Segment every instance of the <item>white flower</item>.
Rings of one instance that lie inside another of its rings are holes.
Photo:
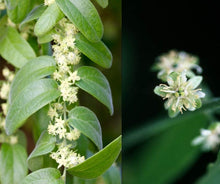
[[[201,102],[200,98],[203,98],[205,95],[205,93],[201,92],[201,89],[196,89],[202,81],[202,77],[201,76],[197,76],[190,78],[192,79],[187,80],[185,71],[181,73],[173,72],[172,73],[168,75],[167,80],[168,85],[164,84],[162,84],[154,89],[154,92],[158,95],[168,100],[165,103],[165,108],[169,110],[168,111],[171,118],[172,117],[176,116],[180,111],[182,114],[182,109],[184,110],[189,109],[187,110],[193,111],[198,108],[201,107]]]
[[[77,71],[73,71],[75,72],[69,72],[69,74],[68,81],[72,81],[73,85],[75,82],[75,81],[79,81],[80,79],[81,78],[77,75]]]
[[[54,124],[49,124],[48,127],[48,133],[52,135],[58,135],[60,139],[65,138],[67,130],[66,131],[65,122],[61,117],[59,118],[55,118],[55,124],[53,125]]]
[[[48,115],[48,117],[49,115],[52,120],[54,117],[58,117],[58,112],[57,114],[56,108],[54,108],[50,106],[49,108]]]
[[[18,137],[16,136],[10,136],[10,144],[16,144],[18,141]]]
[[[159,70],[158,77],[158,78],[164,80],[162,81],[166,81],[167,76],[172,72],[182,72],[186,70],[188,75],[194,75],[194,72],[193,74],[192,69],[196,69],[198,73],[201,73],[202,71],[201,67],[198,64],[198,58],[187,53],[182,51],[183,52],[179,52],[172,50],[169,53],[161,55],[158,59],[159,61],[154,67],[154,69]]]
[[[193,139],[192,144],[192,145],[196,146],[197,145],[202,145],[202,149],[205,151],[208,151],[216,149],[220,144],[220,124],[218,121],[217,123],[213,123],[209,128],[210,129],[201,129],[200,131],[200,135]]]
[[[7,115],[8,105],[7,103],[2,103],[1,105],[3,112],[4,115],[6,116]]]
[[[78,139],[79,139],[80,135],[80,131],[78,129],[74,128],[74,129],[67,133],[66,134],[66,138],[71,141],[74,140],[74,141]]]
[[[83,162],[85,160],[84,156],[81,157],[80,155],[76,153],[71,150],[70,149],[70,145],[65,145],[61,144],[56,152],[53,152],[50,156],[59,164],[58,167],[59,169],[62,165],[65,166],[67,168],[68,168],[78,165],[78,164]]]
[[[1,89],[0,90],[0,97],[3,99],[7,99],[9,94],[10,86],[11,85],[7,82],[3,82],[2,85]]]

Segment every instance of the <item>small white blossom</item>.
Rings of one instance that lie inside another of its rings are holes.
[[[48,133],[52,135],[58,135],[60,139],[65,138],[67,130],[66,131],[65,122],[61,117],[59,118],[55,118],[55,123],[53,124],[49,124],[48,127]]]
[[[10,136],[10,144],[16,144],[18,141],[18,137],[16,136]]]
[[[220,123],[218,122],[213,124],[208,128],[210,129],[201,129],[200,131],[200,135],[193,139],[192,144],[192,145],[196,146],[197,145],[202,145],[202,149],[205,151],[215,150],[220,144]]]
[[[10,88],[10,84],[7,82],[3,82],[0,90],[0,97],[3,99],[7,99],[9,94]]]
[[[54,117],[58,117],[58,112],[57,114],[56,108],[54,108],[50,106],[48,113],[48,115],[52,120]]]
[[[63,145],[62,143],[61,147],[60,145],[57,151],[52,153],[50,156],[59,164],[58,167],[59,169],[61,166],[65,166],[66,168],[70,168],[77,165],[81,163],[85,160],[84,156],[80,156],[80,154],[78,154],[69,149],[70,145]]]
[[[5,116],[7,115],[8,105],[7,103],[2,103],[1,105],[3,113]]]
[[[78,139],[79,139],[80,135],[80,131],[78,129],[74,128],[74,129],[67,133],[66,134],[66,138],[71,141],[73,140],[74,141]]]
[[[201,107],[201,99],[199,99],[205,97],[205,93],[201,92],[201,89],[196,89],[202,81],[202,77],[201,76],[197,76],[190,78],[192,79],[187,80],[185,71],[181,73],[173,72],[172,73],[168,75],[167,80],[168,85],[164,84],[160,84],[160,86],[157,86],[154,90],[155,93],[160,96],[167,100],[165,103],[165,108],[169,110],[168,111],[171,118],[172,117],[176,116],[180,111],[182,114],[182,110],[187,110],[193,111],[198,108]]]

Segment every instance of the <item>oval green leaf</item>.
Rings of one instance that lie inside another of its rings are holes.
[[[48,6],[46,10],[44,12],[40,17],[37,22],[34,28],[34,32],[37,36],[41,36],[45,34],[51,30],[56,24],[56,23],[64,17],[64,14],[61,12],[56,3],[51,4],[53,5]]]
[[[96,0],[96,1],[102,8],[106,8],[108,5],[108,0]]]
[[[43,156],[42,159],[40,159],[38,158],[49,153],[55,148],[56,138],[56,137],[51,135],[46,132],[48,131],[43,131],[41,135],[37,142],[35,147],[31,154],[29,156],[27,162],[28,160],[28,166],[31,171],[33,171],[38,170],[38,169],[43,167],[44,163],[43,162]]]
[[[31,60],[23,67],[19,70],[14,79],[11,85],[11,88],[9,96],[9,104],[11,104],[16,97],[18,95],[19,95],[23,88],[32,83],[35,81],[52,74],[55,70],[56,68],[56,64],[52,56],[41,56]]]
[[[62,11],[69,19],[79,30],[86,38],[93,42],[97,42],[98,41],[102,38],[103,34],[103,25],[98,13],[96,9],[90,0],[55,0]]]
[[[105,68],[110,68],[112,64],[112,55],[110,51],[107,47],[101,40],[97,42],[94,43],[87,40],[81,33],[77,34],[75,44],[76,42],[76,47],[85,55],[94,62],[99,65]]]
[[[0,166],[1,179],[0,182],[2,184],[19,184],[27,174],[28,172],[27,163],[26,165],[27,154],[24,147],[18,144],[12,145],[3,143],[1,147]]]
[[[20,23],[26,16],[30,10],[32,5],[31,0],[24,0],[20,1],[16,0],[5,0],[6,7],[7,9],[7,13],[12,22],[16,23]]]
[[[20,23],[19,28],[21,29],[24,24],[25,26],[25,24],[30,22],[39,18],[46,9],[47,7],[43,5],[40,5],[36,7],[27,15],[27,17]]]
[[[1,39],[0,44],[0,54],[3,58],[16,67],[21,68],[28,60],[36,57],[36,55],[34,51],[27,41],[23,38],[20,35],[17,31],[17,30],[11,27],[8,27],[6,35]]]
[[[61,178],[61,176],[60,171],[54,168],[44,168],[46,169],[41,169],[30,174],[31,175],[26,176],[22,183],[23,184],[64,184],[64,182]]]
[[[76,82],[76,85],[80,88],[87,92],[93,96],[107,107],[108,107],[109,110],[111,115],[113,114],[113,107],[111,91],[109,83],[105,76],[97,69],[93,67],[85,66],[78,68],[77,73],[78,76],[80,76],[80,80]]]
[[[68,171],[71,175],[87,179],[95,178],[99,176],[105,172],[115,161],[119,155],[119,154],[121,150],[121,136],[120,136],[117,138],[103,149],[94,155],[92,156],[82,163],[72,168],[68,169]]]
[[[47,104],[56,99],[60,94],[60,93],[57,88],[57,84],[54,80],[50,79],[41,79],[36,81],[35,81],[25,87],[14,100],[10,105],[8,111],[8,113],[6,119],[6,133],[10,135],[16,131],[16,129],[23,125],[24,121],[31,115]]]
[[[99,148],[97,149],[102,149],[102,133],[100,124],[98,119],[94,113],[86,107],[78,106],[74,108],[69,112],[69,117],[68,124],[72,127],[76,128],[77,129],[83,134],[93,141],[93,143]]]
[[[56,33],[55,29],[53,29],[51,30],[42,36],[39,36],[38,39],[38,43],[40,44],[47,43],[53,40],[53,39],[52,35],[55,34],[56,34]]]

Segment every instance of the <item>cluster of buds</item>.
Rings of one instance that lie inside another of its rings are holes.
[[[192,140],[192,145],[196,146],[198,145],[202,145],[202,149],[205,151],[215,150],[219,147],[220,143],[220,122],[216,122],[216,123],[211,124],[208,129],[201,129],[200,131],[200,135]]]
[[[196,73],[200,73],[202,72],[202,68],[198,65],[199,60],[198,57],[194,56],[182,51],[180,52],[174,51],[176,50],[171,50],[170,52],[162,55],[157,58],[158,61],[153,67],[154,70],[158,70],[158,78],[164,81],[166,81],[169,74],[173,72],[177,72],[182,73],[180,72],[186,71],[187,76],[189,76],[190,77],[195,75],[193,71],[192,70],[194,69],[198,72]]]
[[[67,168],[70,168],[75,166],[85,161],[85,157],[84,156],[80,156],[80,154],[78,154],[70,149],[70,145],[66,145],[60,144],[57,151],[52,153],[51,154],[50,156],[59,164],[58,167],[59,169],[62,165],[63,166]]]
[[[76,103],[78,101],[77,94],[79,88],[75,86],[75,82],[80,80],[80,78],[77,74],[77,71],[74,71],[75,67],[80,61],[80,54],[79,50],[75,46],[75,37],[78,31],[72,23],[65,18],[64,18],[55,26],[56,34],[53,35],[53,39],[55,44],[52,46],[53,50],[53,56],[56,62],[56,71],[54,72],[52,77],[57,81],[59,87],[58,87],[61,93],[60,97],[57,102],[52,103],[49,108],[48,115],[51,120],[48,126],[48,133],[55,136],[60,139],[62,145],[58,145],[58,149],[56,152],[52,152],[50,156],[59,164],[58,168],[62,166],[69,168],[74,166],[84,161],[85,159],[82,155],[82,157],[71,149],[71,144],[67,144],[67,140],[70,141],[76,141],[80,136],[80,131],[75,128],[69,126],[67,122],[68,112],[66,105],[67,103],[70,104]],[[45,1],[46,6],[54,2],[53,1]]]
[[[1,105],[2,113],[0,113],[0,143],[4,143],[15,144],[18,142],[18,137],[14,135],[8,136],[6,135],[5,130],[5,118],[7,114],[8,104],[6,103],[3,103]],[[7,67],[5,67],[2,72],[3,75],[5,79],[4,81],[1,81],[0,93],[0,97],[1,99],[6,101],[7,102],[8,96],[9,96],[10,86],[14,77],[14,72],[10,71]]]
[[[4,1],[5,0],[0,0],[0,10],[4,10],[6,7]]]
[[[156,65],[160,70],[158,74],[158,78],[162,80],[167,82],[167,84],[161,84],[155,87],[154,92],[158,95],[166,99],[165,105],[164,105],[167,110],[170,117],[174,117],[178,115],[179,112],[183,113],[183,110],[188,110],[193,111],[201,107],[202,103],[200,99],[205,97],[205,93],[203,93],[201,88],[197,88],[202,81],[202,76],[196,76],[190,69],[196,68],[201,72],[201,68],[197,65],[198,59],[195,57],[183,52],[178,53],[174,51],[170,51],[169,53],[160,57],[160,62]]]

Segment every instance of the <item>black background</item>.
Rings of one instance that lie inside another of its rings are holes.
[[[139,126],[145,121],[159,115],[167,113],[163,109],[163,101],[153,94],[153,88],[160,82],[156,77],[156,73],[151,72],[150,68],[154,62],[156,57],[172,49],[176,49],[180,51],[185,51],[197,56],[200,58],[200,65],[203,69],[203,78],[210,88],[214,96],[220,97],[220,69],[219,65],[220,59],[220,7],[216,1],[207,0],[177,1],[151,0],[132,1],[128,0],[123,1],[122,18],[123,25],[122,30],[122,110],[123,134],[132,129]],[[206,171],[206,167],[209,162],[217,159],[214,153],[206,153],[201,156],[192,169],[179,179],[176,183],[192,183],[195,179]],[[127,152],[123,157],[130,156]]]

